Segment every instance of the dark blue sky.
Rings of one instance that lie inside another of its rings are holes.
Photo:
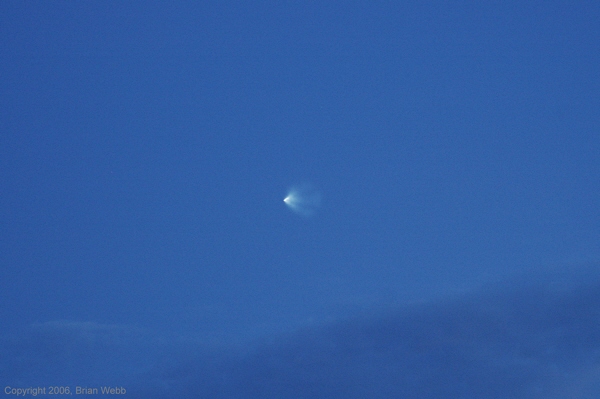
[[[565,269],[600,260],[600,5],[595,2],[272,2],[3,2],[0,8],[0,317],[6,333],[42,323],[66,322],[126,326],[220,341],[270,334],[371,307],[389,306],[413,299],[436,298],[530,270]],[[295,214],[283,202],[290,187],[308,182],[321,193],[321,206],[311,218]]]

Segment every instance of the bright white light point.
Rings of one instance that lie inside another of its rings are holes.
[[[301,185],[292,187],[289,191],[287,196],[283,200],[290,209],[299,214],[306,217],[312,216],[320,205],[320,201],[321,197],[319,192],[312,186],[308,184],[303,184]]]

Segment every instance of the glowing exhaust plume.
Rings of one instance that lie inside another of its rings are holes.
[[[320,193],[308,184],[302,184],[304,185],[295,186],[290,189],[287,196],[283,200],[288,207],[295,212],[305,217],[312,216],[316,211],[320,205],[321,197]]]

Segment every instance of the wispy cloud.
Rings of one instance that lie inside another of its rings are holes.
[[[17,334],[5,335],[1,342],[0,374],[4,384],[118,384],[127,388],[127,397],[162,398],[334,398],[387,398],[391,397],[414,398],[588,398],[600,394],[600,280],[597,276],[584,281],[554,280],[523,284],[512,283],[475,294],[431,302],[407,305],[384,314],[357,317],[305,329],[252,344],[211,349],[196,342],[159,338],[135,328],[90,322],[58,321],[36,324]]]

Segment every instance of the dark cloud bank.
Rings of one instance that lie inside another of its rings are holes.
[[[2,342],[1,379],[4,386],[27,386],[39,384],[102,385],[110,384],[127,387],[127,397],[140,398],[474,398],[600,398],[600,274],[592,273],[576,279],[557,276],[534,283],[514,282],[500,286],[489,287],[477,293],[430,302],[416,303],[309,328],[245,345],[209,349],[185,340],[150,337],[142,332],[90,323],[59,322],[36,325],[18,334],[6,334]]]

